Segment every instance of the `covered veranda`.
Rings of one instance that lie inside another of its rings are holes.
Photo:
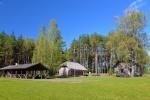
[[[40,79],[47,78],[48,76],[48,70],[45,66],[40,63],[36,63],[38,64],[23,64],[17,65],[19,64],[15,65],[12,65],[4,67],[0,69],[1,74],[0,75],[2,77],[18,78],[34,79],[37,78],[42,78]]]

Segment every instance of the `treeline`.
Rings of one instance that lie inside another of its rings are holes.
[[[130,9],[129,9],[127,13],[122,17],[116,17],[117,25],[117,26],[116,30],[113,30],[109,32],[108,36],[104,36],[99,34],[99,33],[94,32],[94,33],[90,35],[86,34],[82,34],[78,39],[72,41],[71,45],[70,47],[66,49],[65,47],[65,43],[62,38],[61,33],[55,20],[52,20],[49,28],[46,30],[44,26],[41,27],[38,39],[34,42],[29,38],[28,37],[24,39],[21,36],[16,39],[16,38],[13,33],[9,36],[4,33],[5,32],[0,33],[0,64],[3,65],[8,65],[16,63],[32,63],[37,63],[41,62],[54,73],[61,63],[68,60],[78,62],[87,67],[89,71],[94,72],[92,73],[106,72],[111,69],[112,69],[119,63],[127,63],[131,65],[132,66],[136,66],[140,69],[143,69],[146,64],[147,64],[148,60],[147,48],[149,47],[149,44],[147,36],[145,32],[144,33],[144,29],[146,25],[146,16],[141,12]]]
[[[12,34],[8,35],[4,32],[1,32],[0,35],[0,67],[6,66],[7,65],[11,65],[17,63],[22,64],[27,63],[31,63],[32,59],[33,52],[34,46],[34,41],[28,37],[27,36],[24,40],[22,36],[19,36],[17,39],[14,34],[15,33],[10,33]]]
[[[95,32],[91,35],[85,34],[81,35],[77,40],[73,40],[70,48],[68,49],[66,57],[67,55],[67,60],[78,62],[80,63],[89,69],[89,71],[98,73],[98,71],[106,72],[108,69],[109,68],[105,69],[101,67],[108,67],[109,66],[105,64],[110,64],[108,63],[109,59],[109,54],[107,54],[105,45],[106,41],[106,37],[103,36]],[[101,71],[100,69],[101,68]]]
[[[69,60],[76,61],[87,67],[91,72],[97,73],[102,72],[106,72],[109,70],[113,70],[116,65],[120,63],[124,63],[128,64],[133,67],[136,66],[138,70],[143,71],[145,66],[148,62],[148,57],[147,50],[149,47],[149,42],[147,34],[143,31],[146,25],[146,16],[142,13],[141,12],[130,9],[129,9],[127,13],[122,17],[116,17],[117,21],[117,29],[115,30],[110,31],[107,37],[101,36],[101,35],[97,33],[93,33],[92,35],[85,34],[80,36],[77,40],[73,40],[73,41],[70,48],[68,49],[67,54],[67,59]]]

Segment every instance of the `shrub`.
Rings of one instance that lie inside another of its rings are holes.
[[[112,69],[111,68],[108,70],[108,74],[111,76],[113,73]]]
[[[57,72],[55,68],[50,68],[49,71],[49,76],[54,76],[56,73]]]

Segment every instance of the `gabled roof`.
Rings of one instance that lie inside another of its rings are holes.
[[[62,67],[66,67],[70,69],[80,70],[87,71],[87,70],[83,65],[79,64],[80,63],[66,61],[67,62],[65,62],[59,66]]]
[[[27,69],[33,67],[37,65],[41,65],[44,66],[40,63],[35,63],[37,64],[25,64],[11,65],[7,66],[0,69],[1,70],[12,70],[23,69]],[[46,69],[45,66],[44,68]]]

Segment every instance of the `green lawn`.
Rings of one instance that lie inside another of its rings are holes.
[[[59,79],[41,80],[30,80],[10,79],[0,79],[0,100],[150,100],[150,77],[134,78],[124,78],[106,77],[102,78],[98,77],[83,77],[81,78],[73,78]]]

